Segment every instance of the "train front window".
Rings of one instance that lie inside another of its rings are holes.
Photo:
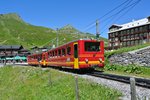
[[[84,49],[85,47],[85,51],[91,52],[100,51],[100,42],[85,42]]]

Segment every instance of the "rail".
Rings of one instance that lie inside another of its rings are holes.
[[[130,78],[132,77],[128,76],[124,76],[111,74],[107,74],[99,71],[94,71],[91,73],[87,73],[87,75],[91,75],[92,76],[104,78],[113,80],[126,83],[130,84]],[[150,90],[150,79],[140,78],[135,78],[136,84],[138,86],[144,87],[145,88],[149,88]]]

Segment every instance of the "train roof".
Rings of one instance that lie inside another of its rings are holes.
[[[95,41],[101,41],[99,40],[93,39],[89,39],[83,38],[85,39],[74,40],[64,44],[54,48],[48,50],[46,51],[54,50],[58,48],[62,47],[68,44],[72,43],[83,40],[84,41],[92,41],[90,40]],[[37,53],[32,54],[29,56],[34,55],[39,55],[45,52],[39,52]]]
[[[72,43],[83,40],[84,41],[91,41],[89,40],[97,41],[101,41],[99,40],[93,39],[89,39],[83,38],[85,39],[74,40],[64,44],[54,48],[50,49],[51,50],[55,50],[57,48],[62,47],[68,44]],[[48,51],[49,51],[49,50],[48,49]]]

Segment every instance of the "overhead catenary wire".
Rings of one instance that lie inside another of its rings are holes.
[[[97,18],[97,20],[101,20],[102,19],[106,16],[117,10],[119,8],[125,4],[133,0],[126,0],[126,1],[122,3],[116,7],[109,11],[101,17]],[[85,31],[90,29],[93,28],[94,24],[95,25],[96,20],[86,26],[84,29]]]
[[[133,5],[134,3],[131,4],[131,2],[134,0],[130,0],[124,7],[114,14],[100,21],[102,22],[106,22],[105,21],[110,19],[108,18],[113,18],[111,17],[116,16],[125,10],[129,7]]]
[[[140,3],[141,0],[139,0],[135,2],[132,4],[128,6],[130,7],[124,10],[125,12],[120,16],[115,19],[114,17],[114,20],[111,20],[102,27],[102,28],[103,29],[101,33],[102,35],[107,28],[107,25],[112,22],[114,22],[120,20],[120,18],[126,14],[130,11],[139,3]]]
[[[113,18],[114,20],[115,16],[116,16],[122,13],[123,12],[126,11],[126,13],[123,13],[124,16],[128,12],[135,7],[138,3],[141,2],[142,0],[137,0],[138,1],[132,2],[133,0],[128,1],[125,6],[122,9],[115,13],[116,13],[108,17],[107,17],[107,19],[105,18],[105,20],[103,19],[103,20],[101,20],[101,24],[102,22],[106,22],[107,20],[111,20],[112,21],[112,19],[111,18]],[[103,31],[101,32],[101,35],[104,33],[104,29],[106,30],[105,28],[110,22],[105,25],[104,28],[102,28],[103,29]],[[94,28],[95,26],[91,27],[88,30]],[[128,9],[128,11],[125,10]],[[132,2],[132,3],[131,2]],[[114,18],[113,17],[114,17]],[[121,18],[121,17],[120,17]],[[117,20],[117,19],[116,19]],[[87,31],[87,30],[86,31]]]

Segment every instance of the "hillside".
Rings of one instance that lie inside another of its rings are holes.
[[[56,31],[50,28],[43,27],[39,26],[35,26],[25,22],[25,21],[22,20],[20,16],[14,13],[10,13],[8,14],[0,14],[0,45],[13,44],[19,44],[25,46],[27,48],[29,48],[33,46],[37,46],[52,45],[54,43],[56,43]],[[78,31],[78,30],[74,28],[70,25],[68,25],[64,27],[59,29],[58,32],[59,40],[59,45],[60,45],[69,41],[75,40],[82,37],[82,38],[87,37],[92,37],[95,35],[87,34],[71,34],[73,31],[73,33]],[[106,38],[105,41],[107,41]],[[66,33],[68,34],[65,34]]]
[[[68,34],[72,33],[71,34],[81,33],[81,32],[69,24],[63,27],[58,30],[60,33],[64,33]]]

